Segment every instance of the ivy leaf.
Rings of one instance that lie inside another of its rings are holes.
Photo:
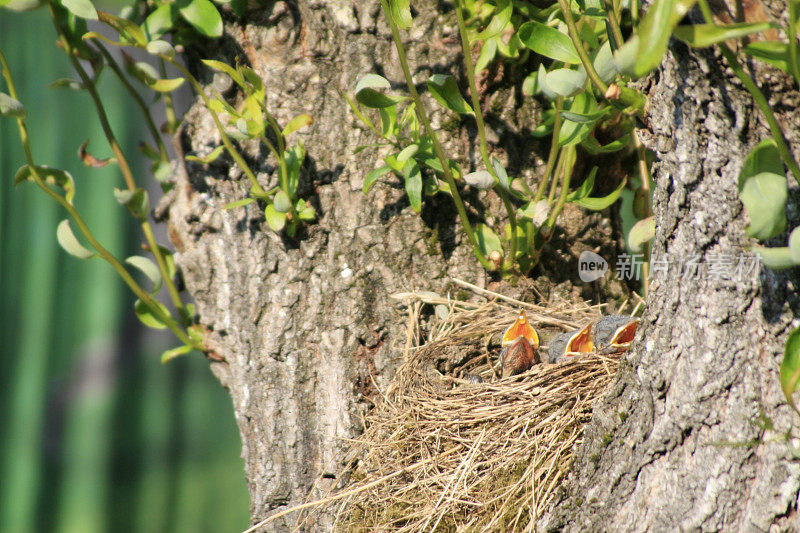
[[[369,73],[363,76],[358,82],[355,89],[355,96],[357,101],[363,105],[370,108],[381,108],[393,106],[401,100],[386,95],[379,91],[379,89],[391,89],[390,82],[383,77],[376,74]]]
[[[365,195],[369,190],[376,180],[392,170],[391,166],[385,165],[381,166],[381,167],[371,170],[365,177],[362,189]]]
[[[575,203],[587,209],[596,211],[604,209],[612,205],[620,196],[626,184],[626,180],[623,180],[620,186],[610,194],[604,197],[588,197],[575,201]]]
[[[635,252],[641,252],[643,245],[653,239],[655,234],[655,218],[651,216],[641,220],[637,221],[629,231],[628,240],[628,246]]]
[[[153,286],[151,293],[156,293],[160,289],[162,282],[162,276],[160,271],[155,262],[148,258],[143,256],[131,256],[125,259],[126,264],[127,263],[141,271],[151,282]]]
[[[74,15],[81,18],[92,20],[98,20],[98,12],[89,0],[61,0],[62,6]]]
[[[677,38],[695,48],[705,48],[717,43],[732,39],[737,39],[755,33],[762,32],[779,26],[773,22],[754,22],[752,23],[738,23],[726,25],[707,24],[689,25],[685,25],[677,26],[673,31],[673,35]]]
[[[478,224],[475,228],[475,234],[480,250],[486,257],[490,256],[491,252],[496,251],[502,253],[502,245],[500,239],[492,229],[485,224]]]
[[[167,326],[157,314],[158,310],[163,316],[170,316],[169,312],[163,304],[155,300],[153,302],[157,310],[155,310],[147,304],[138,299],[137,299],[134,305],[134,309],[137,317],[144,325],[154,329],[166,329]]]
[[[413,160],[408,160],[403,168],[403,172],[405,183],[405,190],[412,208],[417,214],[421,211],[422,189],[422,180],[419,165]]]
[[[180,15],[199,32],[205,36],[215,38],[221,36],[223,31],[223,22],[218,10],[210,0],[181,0],[177,2]]]
[[[495,13],[486,28],[477,35],[475,39],[484,40],[489,39],[501,33],[510,21],[513,10],[513,6],[511,0],[497,0],[497,4],[495,9]]]
[[[68,203],[72,204],[76,192],[74,180],[70,173],[64,170],[42,166],[35,167],[37,173],[45,183],[57,186],[63,189],[65,198]],[[15,176],[14,183],[15,186],[24,181],[33,181],[33,175],[29,166],[25,165],[18,170]]]
[[[413,21],[410,9],[410,0],[389,0],[391,15],[398,27],[405,30],[411,28]]]
[[[313,124],[313,118],[308,114],[301,114],[294,117],[284,128],[282,132],[283,136],[285,137],[298,130],[306,126]]]
[[[19,118],[25,118],[26,114],[25,107],[17,100],[5,93],[0,92],[0,116],[9,116]]]
[[[750,222],[746,229],[748,235],[760,240],[764,240],[775,236],[783,232],[786,226],[785,210],[787,197],[787,184],[785,176],[767,172],[763,172],[747,179],[740,186],[740,197],[750,218]]]
[[[780,381],[782,390],[790,406],[797,411],[792,395],[797,390],[800,379],[800,328],[795,328],[789,335],[786,342],[784,357],[780,367]]]
[[[165,364],[175,358],[188,353],[193,349],[191,345],[183,345],[167,350],[162,353],[161,360],[162,364]]]
[[[454,77],[450,75],[434,74],[429,79],[427,83],[428,88],[434,98],[442,105],[446,108],[457,113],[470,115],[474,116],[474,112],[470,106],[463,97],[459,90]]]
[[[569,36],[566,35],[555,29],[535,21],[525,23],[521,26],[518,32],[519,38],[528,48],[541,55],[554,60],[572,64],[576,64],[580,63],[580,58]]]
[[[86,248],[77,240],[70,227],[69,220],[64,220],[58,225],[56,234],[59,245],[68,253],[80,259],[88,259],[94,256],[95,253]]]

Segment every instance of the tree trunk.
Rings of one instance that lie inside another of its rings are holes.
[[[378,151],[371,149],[356,154],[356,147],[379,140],[353,117],[341,93],[351,93],[360,74],[380,72],[401,90],[405,86],[389,30],[376,2],[274,2],[268,8],[250,12],[246,20],[226,23],[226,37],[212,49],[191,48],[190,67],[197,67],[199,58],[246,61],[264,80],[270,109],[282,125],[299,113],[310,113],[315,124],[299,133],[309,153],[299,189],[319,213],[319,219],[294,239],[270,231],[257,204],[225,211],[225,204],[243,198],[250,184],[229,159],[208,165],[186,162],[177,173],[177,186],[160,208],[169,225],[186,288],[193,297],[218,362],[212,368],[231,394],[240,431],[254,523],[276,509],[304,501],[320,476],[325,476],[310,497],[319,496],[339,470],[338,455],[361,429],[360,416],[379,389],[386,386],[400,362],[407,324],[389,294],[414,289],[457,293],[452,276],[483,285],[489,280],[474,256],[461,229],[452,200],[444,195],[426,199],[421,216],[411,211],[400,182],[393,178],[375,185],[367,196],[361,190],[365,173],[380,165]],[[525,132],[536,123],[534,103],[513,90],[494,91],[485,98],[490,130],[496,132],[494,153],[508,161],[509,172],[531,179],[547,148]],[[415,22],[405,45],[417,82],[425,81],[432,70],[452,73],[460,50],[454,12],[441,13],[433,1],[415,4]],[[180,152],[206,154],[220,143],[211,118],[200,103],[187,112],[183,134],[176,142]],[[463,167],[473,170],[478,156],[475,125],[454,122],[450,115],[434,112],[434,125],[450,124],[445,144],[449,154],[461,154]],[[595,235],[597,242],[610,242],[614,226],[600,215],[568,210],[571,224],[555,238],[578,233]],[[248,146],[247,155],[265,190],[277,183],[275,166],[263,147]],[[500,213],[499,206],[466,190],[466,202],[474,223],[483,221],[482,212]],[[278,532],[294,525],[294,516],[269,525]],[[561,268],[551,271],[553,281],[563,281],[566,272]]]
[[[580,531],[603,529],[626,531],[724,530],[735,531],[798,530],[800,525],[797,513],[800,468],[787,443],[777,437],[797,421],[780,392],[778,370],[791,322],[797,311],[796,272],[777,273],[762,266],[760,276],[717,277],[721,256],[730,256],[734,267],[753,242],[744,234],[748,218],[738,198],[737,178],[747,152],[770,133],[762,116],[722,60],[710,51],[692,52],[679,43],[675,44],[649,83],[649,130],[641,133],[648,146],[656,152],[654,206],[657,227],[652,256],[673,261],[668,270],[655,272],[638,338],[620,366],[618,378],[593,416],[563,497],[551,514],[539,522],[542,529]],[[766,91],[797,154],[800,119],[797,114],[797,93],[790,81],[777,71],[749,65]],[[700,276],[693,276],[676,270],[691,257],[699,258]],[[775,425],[777,431],[764,431],[761,414]],[[798,224],[790,210],[790,228]],[[786,235],[774,240],[785,246]]]
[[[170,230],[184,278],[219,361],[213,370],[230,392],[240,428],[254,523],[278,508],[305,500],[320,475],[326,475],[311,497],[336,481],[338,455],[360,428],[359,417],[378,388],[385,387],[398,363],[406,328],[389,295],[409,288],[447,293],[449,276],[487,282],[464,237],[449,197],[427,198],[421,218],[410,210],[400,183],[391,179],[362,194],[363,175],[379,164],[380,151],[354,149],[378,140],[354,119],[340,93],[352,92],[359,74],[380,72],[401,90],[404,84],[388,28],[376,2],[276,2],[226,26],[226,38],[213,49],[190,49],[194,57],[247,62],[264,79],[270,108],[282,124],[301,112],[311,113],[316,123],[300,135],[308,150],[300,191],[316,208],[320,219],[295,239],[269,231],[256,204],[224,211],[225,204],[243,198],[250,186],[230,160],[209,166],[187,163],[168,202]],[[757,422],[761,411],[782,429],[792,421],[776,382],[781,350],[796,302],[784,307],[792,287],[786,277],[769,271],[743,281],[703,276],[691,280],[672,271],[655,273],[640,335],[622,365],[617,382],[594,417],[564,498],[540,524],[544,528],[645,530],[690,529],[767,529],[770,524],[794,521],[800,478],[785,443],[738,446],[764,435]],[[666,60],[649,89],[651,134],[642,137],[658,155],[654,199],[658,226],[652,255],[681,261],[695,253],[706,265],[714,254],[740,255],[750,243],[744,233],[746,221],[735,186],[744,155],[766,133],[750,100],[712,55],[679,49]],[[513,89],[515,72],[505,72],[497,87],[483,95],[497,154],[506,159],[511,173],[532,180],[545,149],[525,133],[536,123],[537,108]],[[459,50],[454,16],[432,1],[413,3],[418,12],[406,44],[417,83],[431,72],[453,72]],[[575,235],[605,244],[601,255],[614,262],[618,243],[613,223],[572,208],[559,221],[560,233],[537,274],[559,283],[577,277]],[[200,104],[189,111],[180,144],[186,152],[205,154],[220,142],[212,121]],[[464,167],[474,169],[477,157],[474,125],[455,122],[446,141],[448,152],[461,154]],[[260,147],[248,146],[247,155],[265,189],[276,182],[274,163]],[[474,222],[483,210],[500,211],[483,196],[467,196]],[[797,144],[798,117],[785,114],[784,122]],[[276,531],[294,525],[294,517],[269,525]],[[453,126],[449,116],[433,113],[435,124]],[[597,295],[595,286],[582,286],[582,297]],[[778,96],[783,78],[769,78]]]

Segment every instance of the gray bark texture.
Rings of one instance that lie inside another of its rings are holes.
[[[186,286],[209,333],[214,372],[230,392],[240,431],[254,523],[279,509],[319,495],[336,480],[340,453],[360,430],[360,415],[399,364],[406,325],[390,293],[414,289],[456,293],[449,277],[488,283],[466,242],[449,197],[428,198],[421,217],[409,208],[400,183],[390,179],[362,194],[363,175],[380,163],[379,151],[354,149],[378,140],[352,116],[340,93],[351,92],[360,73],[377,72],[402,89],[405,83],[378,2],[301,1],[265,3],[241,21],[227,20],[223,42],[189,50],[195,68],[199,58],[246,62],[265,80],[269,107],[282,125],[301,112],[313,115],[315,124],[300,134],[308,150],[300,191],[318,211],[320,219],[292,239],[269,230],[257,205],[225,211],[222,206],[246,196],[248,181],[230,160],[179,165],[176,187],[162,206]],[[756,419],[761,410],[783,429],[793,420],[782,400],[776,376],[781,350],[796,304],[790,279],[767,271],[750,282],[656,274],[639,335],[603,405],[596,412],[563,499],[540,523],[541,529],[600,530],[768,530],[771,524],[795,527],[800,471],[785,443],[733,446],[763,436]],[[737,196],[736,178],[746,152],[766,133],[747,96],[713,55],[675,48],[651,82],[647,145],[657,153],[655,196],[657,231],[653,253],[682,259],[693,254],[740,253],[750,244],[743,231],[747,220]],[[547,149],[529,136],[539,114],[532,100],[514,90],[515,72],[498,72],[485,81],[484,103],[494,152],[508,165],[509,173],[534,182]],[[559,231],[535,274],[568,289],[577,273],[576,258],[583,248],[598,251],[613,263],[619,246],[618,229],[609,218],[569,208],[559,220]],[[407,39],[409,58],[419,88],[431,72],[459,73],[457,28],[448,4],[414,1],[415,23]],[[208,113],[198,104],[190,109],[178,145],[184,153],[206,154],[221,143]],[[433,113],[434,123],[448,131],[446,149],[472,170],[478,158],[474,125],[456,122],[448,115]],[[796,92],[787,90],[784,78],[762,73],[795,147],[799,146]],[[245,152],[265,189],[277,183],[275,164],[264,147],[251,146]],[[499,206],[467,191],[467,205],[475,223],[484,209],[501,219]],[[586,298],[619,294],[619,287],[577,285],[572,294]],[[284,531],[294,526],[294,516],[271,523],[268,530]],[[234,103],[238,97],[234,88],[225,95]]]
[[[652,255],[674,261],[668,272],[655,271],[637,340],[621,363],[617,379],[594,414],[562,499],[539,524],[540,529],[578,531],[773,531],[800,530],[800,519],[797,515],[800,466],[778,434],[797,424],[780,391],[778,370],[788,332],[797,321],[796,271],[777,273],[762,266],[761,275],[748,280],[715,278],[707,269],[723,254],[736,261],[753,242],[745,234],[747,217],[737,194],[737,180],[745,155],[770,132],[748,94],[717,55],[710,51],[691,51],[675,41],[660,69],[649,78],[649,131],[641,131],[644,142],[656,152],[654,206],[657,227]],[[797,157],[800,140],[797,87],[779,72],[750,64],[781,122]],[[672,270],[677,264],[695,256],[702,268],[698,278]],[[797,185],[790,177],[789,229],[797,225]],[[771,420],[777,431],[763,431],[761,414]],[[785,234],[771,244],[787,245]]]

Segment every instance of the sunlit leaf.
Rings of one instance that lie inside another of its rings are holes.
[[[651,215],[650,217],[637,221],[630,230],[628,236],[628,245],[631,250],[635,252],[641,252],[643,245],[653,239],[655,234],[655,218]]]
[[[147,40],[144,33],[138,25],[126,19],[101,11],[96,12],[100,20],[113,28],[124,38],[141,46],[146,46]]]
[[[488,67],[488,66],[494,58],[497,52],[497,38],[492,38],[485,41],[481,47],[481,51],[475,65],[475,72],[479,73],[483,70]]]
[[[152,82],[148,84],[150,88],[158,92],[171,92],[178,88],[185,82],[185,78],[176,78],[172,79],[157,79]]]
[[[81,259],[87,259],[92,257],[96,254],[83,246],[77,239],[73,233],[70,226],[69,220],[64,220],[58,225],[56,234],[58,243],[65,251],[74,256]]]
[[[135,313],[138,319],[145,325],[154,329],[166,329],[167,327],[166,323],[158,316],[159,314],[166,317],[171,316],[169,312],[164,305],[153,299],[153,304],[156,309],[138,299],[137,299],[134,306]]]
[[[160,289],[162,282],[162,276],[158,267],[154,261],[144,256],[130,256],[124,260],[127,263],[141,271],[151,282],[153,286],[151,293],[156,293]]]
[[[463,178],[466,183],[472,187],[481,190],[487,190],[492,188],[496,182],[490,173],[486,170],[480,170],[463,175]]]
[[[510,189],[509,179],[506,170],[497,158],[493,156],[491,159],[492,166],[496,176],[500,185],[504,190],[509,191]]]
[[[158,6],[152,13],[150,13],[142,24],[142,29],[149,40],[157,39],[167,32],[173,29],[175,21],[177,18],[177,10],[172,2]]]
[[[316,212],[312,206],[302,199],[298,199],[297,203],[295,205],[295,209],[297,212],[300,220],[308,222],[315,220],[317,216]]]
[[[161,360],[162,364],[165,364],[175,358],[188,353],[192,351],[192,346],[188,345],[182,345],[168,350],[167,350],[162,353]]]
[[[776,67],[786,72],[790,72],[790,63],[791,59],[788,43],[773,41],[757,41],[747,44],[744,48],[744,52],[749,55]]]
[[[396,156],[397,161],[403,163],[407,161],[416,154],[419,150],[419,145],[415,144],[411,144],[399,152]]]
[[[370,108],[379,108],[393,106],[400,100],[386,95],[379,91],[381,89],[390,89],[390,84],[385,78],[376,74],[369,73],[361,77],[356,86],[355,91],[356,100],[363,105]]]
[[[146,50],[150,53],[156,55],[162,55],[168,58],[173,58],[175,54],[175,50],[173,46],[168,42],[161,40],[151,40],[146,46]]]
[[[475,228],[475,234],[480,250],[485,256],[489,256],[494,251],[502,253],[502,245],[500,239],[492,229],[485,224],[478,224]]]
[[[282,132],[283,136],[287,136],[296,131],[300,129],[313,123],[313,118],[308,114],[301,114],[296,116],[291,120],[287,124],[284,128]]]
[[[133,216],[140,220],[144,220],[147,216],[149,212],[149,196],[146,190],[140,187],[133,190],[114,188],[114,194],[119,203],[127,207]]]
[[[746,157],[739,175],[738,182],[740,190],[746,181],[751,178],[760,173],[770,173],[780,175],[785,175],[784,166],[774,138],[770,137],[763,140],[754,148],[750,152]]]
[[[227,210],[248,205],[256,201],[255,198],[248,197],[228,204],[223,207]]]
[[[279,190],[275,195],[273,204],[276,211],[280,213],[288,213],[291,209],[292,205],[289,196],[283,190]]]
[[[748,235],[760,240],[764,240],[775,236],[783,232],[786,226],[786,217],[785,212],[787,196],[787,182],[785,176],[772,173],[763,172],[747,179],[740,187],[740,197],[750,218],[750,222],[746,230]]]
[[[25,107],[17,100],[5,93],[0,92],[0,116],[10,116],[18,118],[25,118],[26,114]]]
[[[596,198],[592,197],[587,197],[580,200],[576,200],[575,203],[587,209],[596,211],[604,209],[612,205],[620,196],[626,184],[626,180],[623,180],[620,186],[610,194],[604,197],[600,197]]]
[[[690,10],[697,0],[656,0],[650,7],[639,26],[636,58],[633,70],[633,74],[639,78],[660,64],[667,47],[669,39],[673,29],[677,24]]]
[[[519,37],[524,44],[536,53],[557,61],[562,61],[566,63],[577,64],[580,62],[580,58],[569,36],[566,35],[555,29],[535,21],[525,23],[521,26],[518,32]]]
[[[199,32],[208,37],[221,37],[223,30],[223,22],[218,10],[210,0],[179,0],[177,3],[180,15]]]
[[[265,218],[270,228],[274,231],[279,232],[285,227],[287,218],[285,213],[281,213],[276,210],[272,204],[269,204],[265,209]]]
[[[62,5],[75,16],[91,20],[98,20],[98,15],[97,11],[90,0],[61,0]]]
[[[673,35],[677,38],[696,48],[704,48],[723,41],[740,38],[755,33],[762,32],[779,26],[773,22],[754,22],[750,23],[738,23],[726,25],[706,24],[677,26],[673,31]]]
[[[376,180],[392,170],[391,166],[385,165],[372,170],[366,175],[364,179],[364,183],[362,189],[365,194],[367,193]]]
[[[546,78],[546,83],[550,90],[561,96],[567,97],[571,97],[576,95],[585,89],[587,77],[585,72],[562,68],[560,69],[555,69],[547,73]]]
[[[223,145],[215,147],[208,155],[204,157],[200,157],[192,155],[187,155],[185,160],[200,162],[206,164],[212,163],[214,161],[223,153],[225,149]]]
[[[76,192],[74,180],[70,173],[64,170],[42,166],[35,167],[37,173],[44,182],[48,184],[57,186],[64,190],[64,196],[68,203],[72,204]],[[33,175],[29,166],[25,165],[18,170],[13,181],[15,186],[24,181],[33,181]]]
[[[389,0],[390,10],[391,16],[399,28],[404,29],[409,29],[412,25],[413,21],[410,9],[410,0]]]
[[[780,381],[782,390],[789,405],[796,409],[792,395],[797,390],[800,379],[800,328],[795,328],[789,335],[786,342],[784,357],[780,367]]]
[[[775,270],[781,270],[795,267],[800,264],[793,259],[792,250],[788,247],[765,247],[758,245],[751,246],[752,251],[758,254],[762,263],[768,267]]]
[[[446,108],[457,113],[462,114],[474,115],[474,112],[470,106],[463,97],[460,92],[453,76],[440,74],[434,74],[429,79],[427,84],[429,90],[434,98],[442,105]]]
[[[497,3],[494,14],[486,28],[477,35],[476,38],[482,40],[489,39],[501,33],[510,21],[513,10],[513,6],[511,0],[497,0]]]
[[[408,160],[403,169],[404,180],[405,184],[405,190],[412,208],[417,213],[421,212],[422,190],[422,179],[420,169],[417,163],[413,160]]]

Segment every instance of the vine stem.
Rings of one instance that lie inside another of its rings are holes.
[[[209,112],[220,134],[221,139],[226,149],[248,178],[257,194],[263,196],[267,196],[264,190],[258,182],[256,177],[252,170],[246,162],[243,157],[235,147],[225,131],[217,113],[209,106],[210,102],[202,87],[195,77],[184,67],[172,59],[165,56],[160,56],[164,59],[180,70],[203,101],[206,108]]]
[[[750,76],[744,71],[735,54],[725,43],[721,41],[718,45],[723,55],[736,76],[752,96],[757,105],[764,115],[770,128],[778,150],[783,160],[796,180],[800,183],[800,167],[794,157],[785,139],[782,128],[776,118],[765,96]],[[706,22],[711,23],[714,17],[706,0],[699,0],[699,6]]]
[[[473,248],[475,254],[483,267],[487,270],[494,270],[494,266],[490,263],[481,250],[473,229],[469,221],[465,207],[459,194],[449,165],[438,137],[433,130],[411,75],[398,27],[391,14],[387,0],[380,0],[383,11],[391,27],[393,39],[408,88],[415,105],[415,111],[426,132],[432,139],[435,152],[442,166],[444,175],[449,187],[464,230]]]
[[[471,48],[464,18],[462,0],[456,0],[455,7],[467,75],[479,136],[480,149],[484,165],[496,182],[495,186],[505,207],[511,228],[510,250],[512,263],[516,261],[517,249],[517,225],[515,209],[511,203],[508,193],[500,183],[489,157],[486,138],[485,127],[475,77],[474,67],[471,57]]]
[[[550,177],[556,162],[557,156],[559,152],[559,139],[562,120],[561,114],[560,114],[564,98],[561,96],[557,96],[555,104],[555,111],[552,140],[544,173],[539,184],[536,194],[533,200],[534,204],[543,198],[547,183],[550,181]]]
[[[164,314],[153,297],[141,288],[128,271],[115,256],[99,243],[77,210],[64,197],[53,190],[47,185],[37,171],[33,157],[27,127],[24,118],[18,117],[17,122],[21,141],[27,163],[34,181],[37,186],[63,206],[89,243],[103,259],[115,269],[136,296],[149,307],[152,311],[178,338],[183,343],[199,350],[203,350],[203,347],[191,339],[169,313]],[[0,66],[11,97],[17,100],[17,95],[12,76],[2,49],[0,49]]]
[[[604,95],[607,93],[608,87],[601,79],[590,60],[587,53],[582,44],[569,4],[568,0],[558,0],[559,4],[567,26],[570,37],[589,78],[594,86]]]
[[[103,104],[94,84],[78,60],[70,43],[63,31],[56,25],[56,30],[69,59],[91,97],[93,102],[105,136],[116,158],[129,191],[136,191],[136,184],[129,164],[112,130]],[[155,236],[145,214],[139,220],[149,248],[155,259],[173,304],[178,310],[184,310],[184,306],[174,282],[170,277],[166,262],[156,241]],[[54,23],[56,19],[52,4],[50,8]]]

